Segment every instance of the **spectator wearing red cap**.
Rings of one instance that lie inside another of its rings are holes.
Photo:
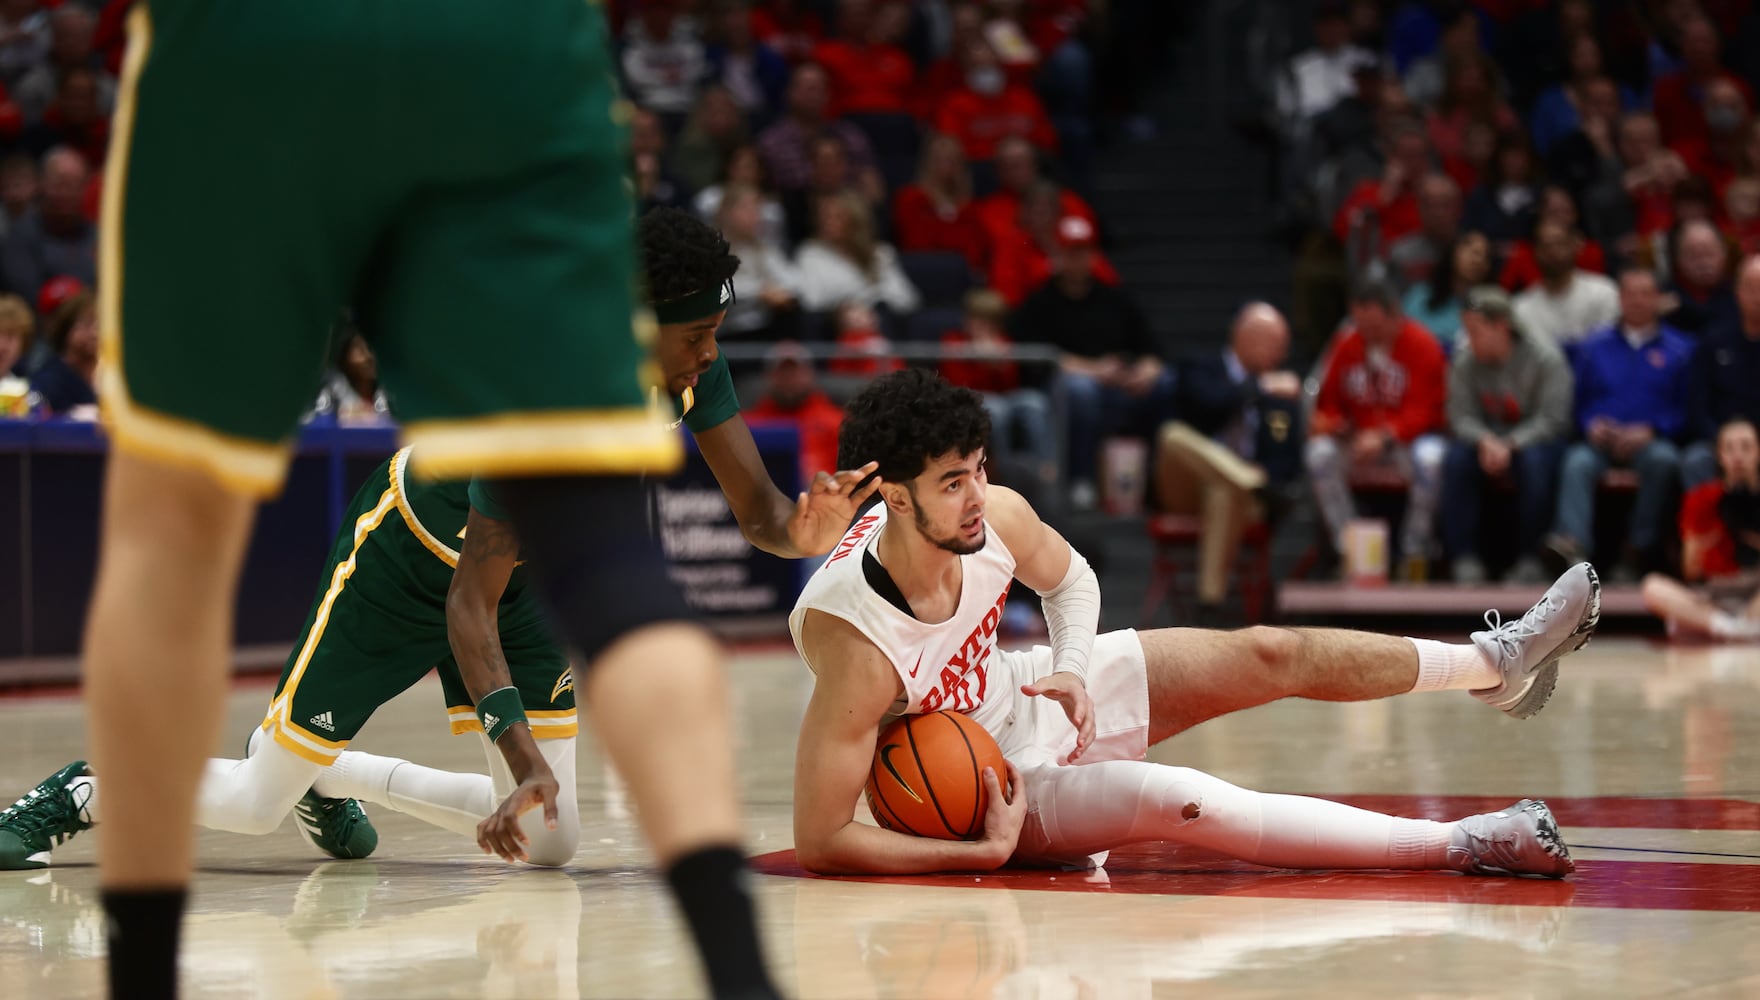
[[[1127,434],[1149,441],[1170,412],[1173,386],[1144,316],[1134,299],[1123,291],[1095,279],[1093,227],[1077,216],[1059,224],[1060,243],[1054,276],[1032,293],[1016,311],[1010,331],[1016,342],[1051,345],[1061,351],[1060,370],[1068,406],[1071,501],[1080,508],[1093,505],[1099,446],[1103,433]]]
[[[7,289],[22,296],[35,297],[49,276],[69,275],[89,285],[95,284],[96,229],[85,214],[83,204],[88,172],[80,153],[60,147],[44,157],[42,205],[17,221],[0,245],[0,271]]]
[[[743,412],[747,422],[755,427],[767,424],[780,424],[796,427],[799,442],[802,484],[808,484],[818,472],[836,469],[839,432],[844,413],[817,384],[811,355],[798,343],[783,340],[766,353],[767,371],[766,388],[761,398]]]
[[[49,342],[53,355],[32,375],[31,388],[42,397],[43,404],[52,414],[66,414],[78,407],[92,405],[98,402],[94,386],[98,355],[98,340],[95,297],[83,292],[62,303],[49,322]]]
[[[976,213],[969,165],[958,140],[946,135],[932,133],[925,142],[916,181],[900,189],[893,199],[894,233],[899,249],[905,252],[944,251],[962,254],[973,268],[983,268],[986,256],[986,239]]]
[[[876,4],[871,0],[844,0],[839,7],[839,37],[819,43],[814,50],[814,60],[824,67],[831,81],[834,114],[867,113],[905,113],[915,83],[916,67],[907,53],[897,45],[909,28],[910,8],[896,0]]]
[[[999,143],[995,163],[999,187],[997,191],[979,200],[976,207],[978,220],[992,247],[1025,237],[1019,221],[1026,196],[1043,179],[1037,151],[1030,142],[1021,138],[1010,138]],[[1077,215],[1097,224],[1097,217],[1092,208],[1078,195],[1067,189],[1060,189],[1058,196],[1058,211],[1055,217]]]
[[[965,72],[961,86],[943,100],[933,119],[935,130],[959,138],[969,160],[977,162],[989,161],[996,156],[999,143],[1009,137],[1025,138],[1040,150],[1055,151],[1058,146],[1057,135],[1039,99],[1029,88],[1010,82],[989,42],[977,38],[967,45],[964,63]]]
[[[1032,290],[1043,284],[1052,276],[1059,247],[1080,245],[1090,248],[1089,257],[1095,279],[1105,284],[1115,286],[1120,282],[1117,272],[1096,245],[1094,223],[1080,215],[1059,216],[1061,191],[1053,183],[1041,181],[1022,203],[1019,220],[1013,234],[993,247],[989,283],[1012,305],[1019,305]]]
[[[49,318],[67,299],[86,291],[86,285],[74,277],[58,276],[50,279],[42,285],[37,298],[37,315]]]

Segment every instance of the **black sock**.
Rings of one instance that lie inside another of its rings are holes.
[[[741,851],[728,846],[703,849],[676,860],[667,872],[668,881],[689,924],[708,977],[712,995],[718,998],[770,998],[778,995],[767,973],[759,943],[746,863]]]
[[[106,917],[110,1000],[174,1000],[177,995],[177,965],[181,925],[187,889],[170,889],[126,891],[106,890],[101,895]]]

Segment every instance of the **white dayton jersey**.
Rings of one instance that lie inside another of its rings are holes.
[[[964,712],[993,734],[1003,730],[1012,708],[1014,678],[997,658],[996,640],[1017,560],[990,526],[985,546],[977,553],[960,556],[962,583],[958,608],[946,622],[930,623],[917,619],[872,550],[888,519],[882,503],[860,517],[805,586],[788,621],[798,652],[806,611],[817,610],[850,623],[868,638],[891,663],[904,686],[904,694],[888,715],[920,714],[944,709]]]

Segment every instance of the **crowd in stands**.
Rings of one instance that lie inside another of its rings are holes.
[[[1356,511],[1388,491],[1404,495],[1404,516],[1394,534],[1405,575],[1482,582],[1501,569],[1524,583],[1544,579],[1545,565],[1592,557],[1613,580],[1634,580],[1647,569],[1709,570],[1670,521],[1695,490],[1726,481],[1715,444],[1720,428],[1760,418],[1760,133],[1754,95],[1760,80],[1760,5],[1744,0],[1318,0],[1310,5],[1312,37],[1283,64],[1274,97],[1284,212],[1302,231],[1291,320],[1300,353],[1317,360],[1304,464],[1332,546]],[[1752,491],[1743,478],[1721,488]]]

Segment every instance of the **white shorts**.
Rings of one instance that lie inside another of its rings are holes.
[[[1097,636],[1089,662],[1087,689],[1095,708],[1096,738],[1080,763],[1142,759],[1148,747],[1149,717],[1145,654],[1136,630],[1124,629]],[[1053,672],[1051,648],[1037,645],[1029,650],[999,652],[998,657],[1004,669],[999,671],[990,699],[1008,699],[1001,722],[989,728],[1005,755],[1021,772],[1042,764],[1064,765],[1075,746],[1076,732],[1061,704],[1049,698],[1023,695],[1019,688]],[[999,714],[988,705],[984,715],[994,718]]]

